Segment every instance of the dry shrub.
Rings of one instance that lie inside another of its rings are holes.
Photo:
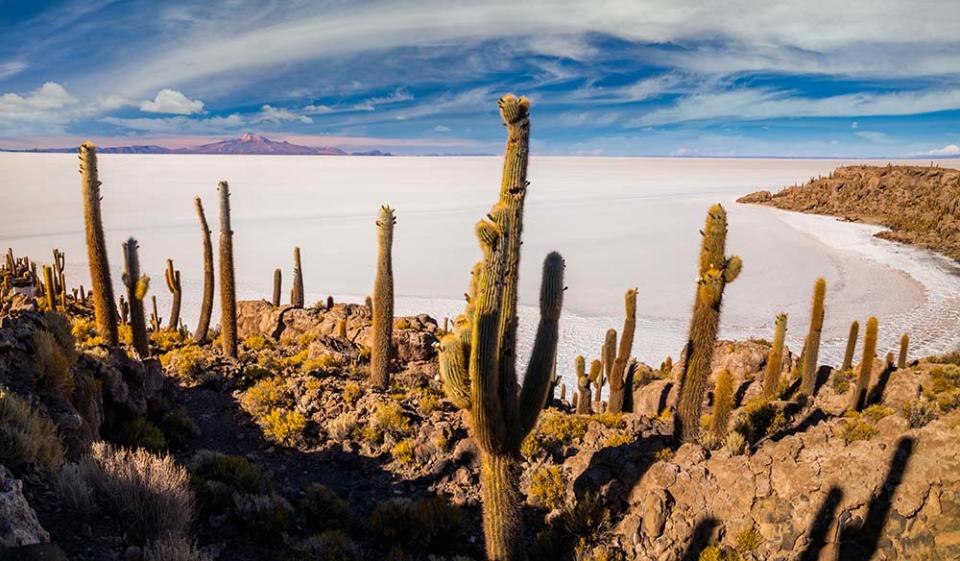
[[[180,537],[185,536],[193,516],[194,497],[189,487],[187,470],[176,464],[171,456],[157,456],[142,449],[132,450],[118,448],[103,442],[97,442],[92,445],[91,454],[81,460],[80,467],[83,478],[94,488],[101,509],[109,509],[128,525],[127,529],[134,539],[144,542],[169,537]]]
[[[71,511],[84,517],[92,515],[95,511],[96,506],[93,488],[84,476],[83,472],[78,464],[71,463],[64,466],[55,481],[55,487],[62,503]]]
[[[359,426],[357,415],[351,412],[346,412],[340,414],[335,418],[327,422],[327,431],[330,437],[337,440],[345,440],[349,438],[353,438]]]
[[[63,463],[64,451],[54,423],[44,415],[30,406],[26,401],[11,393],[0,390],[0,463],[12,468],[22,466],[36,466],[49,472],[56,472]]]
[[[351,519],[351,512],[350,505],[333,490],[321,484],[313,484],[307,489],[304,499],[300,504],[300,508],[309,527],[316,531],[322,531],[342,528]]]
[[[76,359],[76,355],[72,341],[72,335],[66,332],[70,340],[69,347],[65,347],[50,331],[36,331],[33,337],[35,365],[34,382],[52,395],[68,400],[72,394],[74,385],[71,369]]]
[[[143,553],[143,561],[210,561],[208,557],[205,555],[192,544],[183,539],[170,538],[157,541],[144,548]]]

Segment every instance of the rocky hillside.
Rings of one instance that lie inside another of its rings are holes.
[[[940,252],[956,260],[960,260],[960,170],[939,167],[897,166],[850,166],[838,168],[828,176],[812,179],[804,185],[788,187],[778,192],[760,191],[743,197],[737,202],[761,204],[792,211],[838,216],[846,220],[859,221],[886,226],[890,229],[877,235],[882,238],[916,245]]]

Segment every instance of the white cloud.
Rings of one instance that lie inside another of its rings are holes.
[[[875,131],[859,131],[855,133],[855,135],[875,143],[888,144],[895,142],[893,138],[883,132]]]
[[[182,93],[176,90],[165,88],[159,91],[153,101],[145,101],[140,104],[140,110],[145,112],[186,115],[199,113],[203,112],[204,105],[203,101],[190,99]]]
[[[451,130],[450,128],[444,125],[436,125],[433,130],[437,132],[450,132]]]
[[[860,124],[856,121],[853,121],[851,124],[851,128],[854,129],[858,129],[859,125]]]
[[[0,125],[4,122],[27,122],[39,124],[55,124],[69,121],[71,107],[77,104],[78,100],[74,97],[61,85],[55,82],[46,82],[39,88],[25,95],[10,92],[0,95]]]
[[[402,89],[398,89],[393,92],[385,96],[376,97],[372,97],[359,103],[352,108],[356,110],[367,111],[374,111],[377,106],[398,103],[413,100],[413,95]]]
[[[262,106],[260,112],[248,114],[239,114],[235,113],[230,115],[199,118],[180,115],[160,118],[133,118],[105,117],[99,120],[106,123],[134,130],[156,133],[183,134],[216,134],[233,131],[254,125],[266,124],[276,124],[288,122],[297,122],[308,124],[314,122],[310,117],[297,114],[291,111],[266,104]]]
[[[6,62],[0,63],[0,79],[4,79],[14,75],[20,72],[28,67],[28,65],[21,61],[8,61]]]
[[[265,103],[261,109],[261,113],[254,117],[254,122],[265,122],[278,123],[288,121],[298,121],[302,123],[308,124],[313,122],[312,118],[303,115],[299,115],[285,109],[273,107]]]
[[[925,155],[938,156],[960,156],[960,146],[955,144],[951,144],[941,148],[932,150],[925,153]]]
[[[306,113],[315,114],[325,114],[330,113],[335,111],[332,107],[325,105],[317,105],[311,104],[302,108],[302,112]]]

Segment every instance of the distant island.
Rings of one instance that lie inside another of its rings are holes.
[[[738,202],[764,205],[799,212],[836,216],[846,220],[882,225],[890,229],[876,234],[881,238],[931,249],[960,262],[960,170],[935,166],[878,166],[857,165],[838,168],[826,177],[813,178],[804,185],[788,187],[776,193],[760,191],[741,197]]]
[[[98,148],[98,152],[110,154],[231,154],[254,155],[282,155],[390,156],[394,154],[377,150],[349,153],[337,147],[318,147],[295,144],[285,141],[275,141],[261,135],[245,132],[241,137],[185,148],[170,148],[157,145],[136,145]],[[18,150],[4,149],[0,151],[35,153],[73,153],[78,150],[75,146],[65,148],[38,148]]]

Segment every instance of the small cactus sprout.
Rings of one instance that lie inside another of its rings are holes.
[[[280,305],[282,284],[282,271],[280,268],[276,268],[274,272],[273,281],[273,289],[272,302],[271,302],[274,307],[279,307]]]
[[[129,305],[130,319],[133,347],[141,358],[146,358],[150,356],[146,325],[146,321],[143,303],[149,288],[149,277],[140,274],[140,270],[137,241],[131,237],[123,245],[124,265],[123,282],[127,289],[127,298]]]
[[[686,359],[680,374],[680,386],[677,410],[675,417],[675,437],[681,442],[696,442],[699,438],[701,411],[709,375],[711,371],[714,348],[718,333],[723,293],[727,283],[733,282],[741,273],[742,261],[738,256],[725,257],[727,227],[726,212],[719,203],[709,209],[702,235],[696,296],[686,347]]]
[[[575,406],[576,413],[581,414],[590,414],[591,391],[590,386],[591,382],[589,377],[586,372],[585,363],[585,359],[582,355],[578,355],[575,360],[575,365],[578,384],[578,395],[583,396]]]
[[[377,269],[374,287],[373,312],[371,335],[371,381],[374,387],[384,389],[389,386],[390,376],[389,370],[392,352],[392,336],[394,313],[394,287],[392,267],[392,253],[393,231],[396,221],[393,209],[388,206],[382,206],[376,223],[378,231],[378,256]]]
[[[162,319],[158,312],[156,296],[154,294],[151,298],[152,306],[152,310],[150,320],[151,331],[155,332],[159,332],[161,329]]]
[[[636,321],[636,304],[637,290],[632,288],[625,293],[625,317],[621,340],[613,362],[613,366],[608,376],[610,388],[609,410],[614,413],[618,413],[626,411],[624,407],[625,402],[632,393],[632,378],[627,376],[627,369],[632,350]]]
[[[775,332],[773,340],[768,356],[763,382],[763,395],[768,399],[774,399],[778,394],[780,390],[780,375],[782,367],[782,357],[787,325],[787,313],[780,313],[777,317],[775,327]]]
[[[86,141],[79,148],[80,169],[84,215],[86,242],[92,287],[97,332],[108,346],[115,347],[119,344],[116,307],[104,235],[100,204],[101,199],[100,190],[101,183],[98,179],[96,149],[92,142]]]
[[[304,308],[304,289],[302,276],[300,248],[295,246],[293,252],[294,262],[293,277],[290,296],[291,306],[298,308]]]
[[[710,431],[715,441],[720,442],[726,437],[728,429],[730,414],[733,407],[734,389],[734,380],[732,375],[729,370],[725,369],[720,372],[717,380],[714,393],[714,404],[713,413],[711,421]]]
[[[909,335],[905,333],[901,336],[899,352],[897,363],[897,368],[900,369],[906,368],[907,364],[908,355],[909,339]]]
[[[234,360],[237,356],[237,330],[236,301],[232,237],[233,238],[230,216],[229,187],[227,181],[221,181],[219,185],[220,206],[220,278],[221,314],[221,337],[224,355]]]
[[[851,370],[859,331],[859,322],[855,320],[850,326],[847,344],[842,365],[840,370]]]
[[[166,282],[168,289],[172,294],[172,302],[170,316],[167,329],[171,330],[176,330],[179,324],[182,292],[179,270],[174,270],[173,261],[168,258],[165,276]]]
[[[826,281],[822,278],[818,278],[815,283],[812,306],[811,321],[807,337],[801,372],[800,394],[807,396],[812,396],[816,389],[817,374],[820,342],[825,312],[824,302],[826,293]]]
[[[856,411],[860,411],[865,405],[868,387],[871,379],[872,369],[876,351],[878,330],[878,322],[875,317],[871,317],[867,320],[863,346],[863,357],[860,364],[857,382],[851,397],[850,408]]]
[[[205,215],[201,200],[198,195],[194,200],[195,208],[201,228],[202,239],[204,279],[203,286],[203,293],[201,303],[200,314],[196,331],[193,339],[199,344],[206,340],[212,313],[215,286],[213,252],[211,233]]]
[[[46,308],[51,311],[55,311],[57,308],[57,295],[55,292],[54,272],[52,266],[44,265],[43,269],[44,295]]]

